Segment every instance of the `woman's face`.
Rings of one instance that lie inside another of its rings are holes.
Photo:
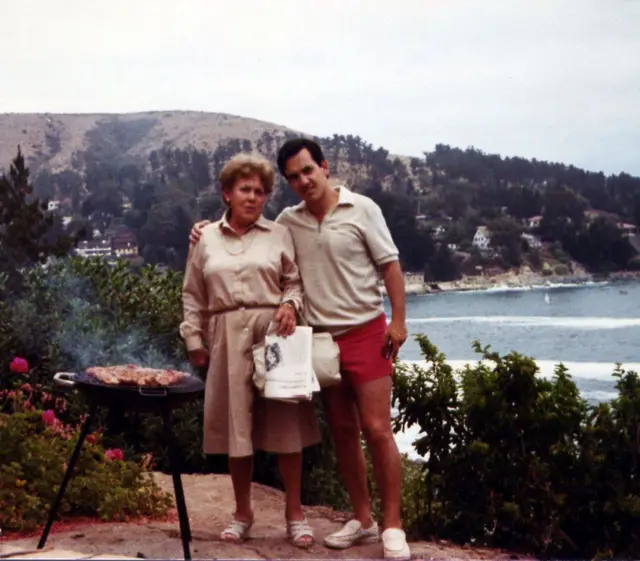
[[[257,221],[262,213],[266,197],[266,193],[260,179],[256,174],[245,178],[239,178],[233,185],[230,191],[225,194],[225,198],[231,209],[232,221],[241,226],[247,226]]]

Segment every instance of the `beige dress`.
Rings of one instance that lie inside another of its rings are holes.
[[[315,408],[312,403],[293,404],[261,399],[255,391],[252,380],[253,370],[252,345],[262,341],[279,304],[289,299],[299,310],[302,305],[302,288],[292,240],[287,228],[261,217],[243,236],[238,235],[228,223],[225,215],[222,220],[206,226],[197,245],[191,249],[187,261],[183,289],[184,320],[179,328],[189,351],[208,345],[210,356],[205,389],[203,449],[206,454],[227,454],[233,457],[249,456],[257,449],[277,453],[293,453],[321,441]]]

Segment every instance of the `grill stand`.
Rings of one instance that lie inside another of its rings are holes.
[[[172,429],[171,408],[167,406],[162,409],[164,429],[164,435],[169,454],[169,459],[172,475],[184,555],[184,560],[190,560],[191,556],[189,544],[192,538],[179,466],[179,455]],[[77,442],[70,459],[60,487],[49,513],[48,519],[37,547],[39,549],[43,549],[56,516],[84,442],[89,431],[91,422],[97,410],[97,404],[91,404],[90,411],[84,422]]]

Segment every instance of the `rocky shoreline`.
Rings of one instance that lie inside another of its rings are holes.
[[[407,295],[416,295],[433,294],[447,292],[461,292],[502,289],[507,290],[524,290],[548,287],[589,285],[597,283],[640,280],[640,271],[624,271],[603,275],[595,275],[581,269],[575,270],[573,274],[562,276],[551,274],[543,274],[531,271],[527,266],[519,271],[510,271],[497,275],[467,276],[455,281],[431,283],[406,282],[405,287]],[[386,289],[381,285],[382,292],[386,297]]]

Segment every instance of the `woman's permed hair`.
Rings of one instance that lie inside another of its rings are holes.
[[[274,188],[275,173],[273,167],[267,159],[261,155],[257,154],[240,153],[231,158],[225,165],[220,173],[219,178],[222,191],[227,192],[231,190],[236,181],[240,178],[245,178],[253,176],[258,176],[261,181],[266,195],[270,195]]]

